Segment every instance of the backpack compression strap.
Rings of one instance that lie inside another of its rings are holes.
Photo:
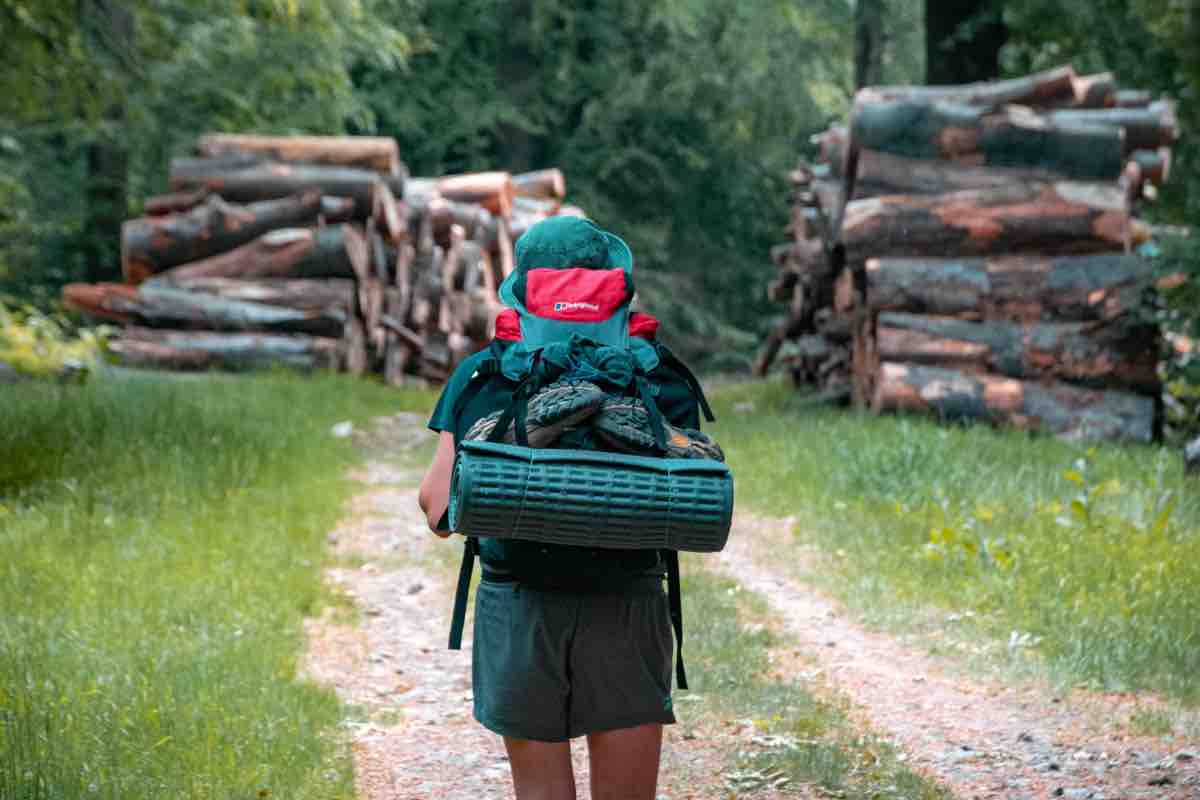
[[[462,636],[465,625],[466,610],[475,557],[478,553],[478,541],[473,537],[466,537],[464,544],[464,550],[454,602],[448,648],[454,650],[461,650]]]
[[[686,675],[682,653],[683,633],[680,576],[678,552],[674,550],[665,550],[663,556],[667,569],[669,613],[675,636],[676,646],[676,684],[678,689],[684,690],[688,689]]]

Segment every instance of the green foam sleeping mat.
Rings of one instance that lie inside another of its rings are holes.
[[[450,486],[449,529],[472,536],[510,538],[574,546],[632,549],[668,549],[696,552],[718,552],[725,546],[731,524],[733,505],[733,477],[726,464],[707,459],[667,459],[588,450],[539,449],[482,441],[463,441],[457,455]]]

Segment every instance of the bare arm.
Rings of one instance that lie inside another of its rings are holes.
[[[439,434],[438,447],[432,462],[421,483],[418,497],[420,507],[425,514],[429,528],[437,535],[444,538],[450,536],[449,531],[436,531],[436,525],[448,507],[450,482],[455,453],[454,437],[452,433],[444,431]]]

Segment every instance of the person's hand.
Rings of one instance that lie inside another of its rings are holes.
[[[418,498],[420,507],[425,514],[430,530],[441,538],[450,537],[450,530],[438,530],[438,523],[447,511],[449,499],[449,490],[455,454],[454,437],[452,433],[443,431],[439,435],[438,447],[431,464],[421,482]]]

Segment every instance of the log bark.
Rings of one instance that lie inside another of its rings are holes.
[[[438,193],[444,197],[456,201],[481,205],[493,214],[505,217],[511,215],[515,191],[512,175],[507,172],[483,172],[446,176],[437,179],[436,186]]]
[[[401,176],[401,162],[396,141],[388,137],[344,136],[272,136],[233,134],[207,134],[200,137],[196,146],[196,154],[203,157],[218,157],[234,154],[250,154],[278,162],[309,164],[367,169],[388,176]]]
[[[1043,117],[1027,109],[1011,108],[998,111],[947,104],[930,104],[914,102],[890,102],[856,106],[852,117],[851,148],[916,159],[951,161],[965,167],[990,167],[1022,170],[1026,177],[1100,181],[1115,181],[1123,168],[1125,151],[1122,128],[1069,121],[1057,114],[1110,114],[1098,111],[1058,112]]]
[[[864,149],[855,152],[856,166],[851,201],[894,194],[915,195],[931,195],[974,190],[993,190],[1019,192],[1030,183],[1054,181],[1055,176],[1046,170],[1034,168],[1013,168],[979,167],[959,163],[910,158]]]
[[[322,212],[321,196],[315,191],[288,197],[244,205],[233,205],[218,197],[210,197],[201,205],[186,213],[129,220],[123,224],[121,241],[122,269],[126,282],[136,284],[171,267],[231,250],[271,230],[315,225]]]
[[[172,158],[170,169],[170,186],[175,191],[206,189],[229,201],[245,203],[274,199],[312,190],[326,195],[351,198],[354,202],[354,219],[365,220],[372,213],[378,186],[383,180],[377,173],[355,168],[285,164],[262,161],[255,157],[225,156],[216,158]]]
[[[517,194],[536,197],[549,198],[560,201],[565,197],[565,178],[561,170],[557,167],[529,172],[516,174],[512,176],[514,187]]]
[[[885,258],[868,260],[866,267],[867,302],[874,311],[901,311],[979,319],[1002,319],[1030,322],[1042,320],[1081,321],[1111,319],[1141,306],[1143,292],[1153,281],[1153,265],[1137,255],[1103,254],[1086,256],[1052,258],[1035,255],[992,258],[932,259]]]
[[[1115,77],[1110,71],[1086,76],[1076,76],[1072,80],[1074,98],[1072,105],[1077,108],[1103,108],[1116,106],[1117,85]]]
[[[975,321],[891,312],[880,313],[875,329],[876,351],[882,361],[915,363],[1030,380],[1056,379],[1103,389],[1120,389],[1145,394],[1157,394],[1162,388],[1157,374],[1160,340],[1157,327],[1125,318],[1104,322],[1044,323],[1017,323],[1006,321]]]
[[[157,216],[180,213],[190,210],[205,201],[209,197],[208,189],[199,189],[194,191],[180,192],[151,196],[145,200],[143,206],[144,213],[149,216]]]
[[[194,278],[352,278],[362,282],[368,275],[369,259],[364,236],[350,224],[314,229],[294,228],[272,231],[232,251],[170,269],[161,274],[172,281],[182,281]]]
[[[293,332],[336,337],[342,336],[347,311],[334,307],[305,310],[227,298],[181,288],[164,282],[133,287],[122,284],[73,284],[63,288],[63,299],[67,306],[96,318],[157,328],[171,328],[187,330]]]
[[[968,84],[932,86],[899,86],[869,87],[859,91],[856,96],[856,103],[865,103],[900,100],[928,103],[943,102],[983,106],[999,106],[1009,104],[1036,106],[1047,106],[1072,102],[1075,96],[1073,80],[1076,76],[1071,66],[1065,66],[1015,79],[996,81],[984,81]]]
[[[223,370],[240,371],[285,366],[303,369],[334,368],[338,365],[341,346],[339,340],[301,335],[283,335],[162,330],[132,327],[123,330],[120,338],[110,344],[110,349],[126,366],[179,370]]]
[[[1149,232],[1142,225],[1131,223],[1124,192],[1117,186],[1061,182],[1000,189],[961,192],[930,196],[894,195],[850,202],[846,207],[840,229],[848,265],[862,265],[868,257],[885,253],[896,256],[920,256],[953,254],[965,256],[1028,252],[1063,254],[1121,250],[1144,241]]]
[[[1077,440],[1107,439],[1150,442],[1154,431],[1155,405],[1153,398],[1122,392],[1086,389],[1059,383],[1044,384],[988,375],[970,375],[956,370],[886,362],[881,364],[872,403],[875,412],[904,410],[932,413],[946,420],[979,420],[1005,424],[1024,429],[1037,430]]]
[[[1155,149],[1162,146],[1170,146],[1178,139],[1179,129],[1174,107],[1167,102],[1159,102],[1143,108],[1073,109],[1056,110],[1046,114],[1047,121],[1053,125],[1076,125],[1101,126],[1124,131],[1126,152],[1142,149]]]
[[[347,314],[354,308],[355,281],[347,279],[281,279],[251,280],[215,277],[182,278],[171,280],[161,277],[148,281],[143,287],[165,285],[195,292],[200,292],[228,299],[284,307],[304,311],[339,310]]]

